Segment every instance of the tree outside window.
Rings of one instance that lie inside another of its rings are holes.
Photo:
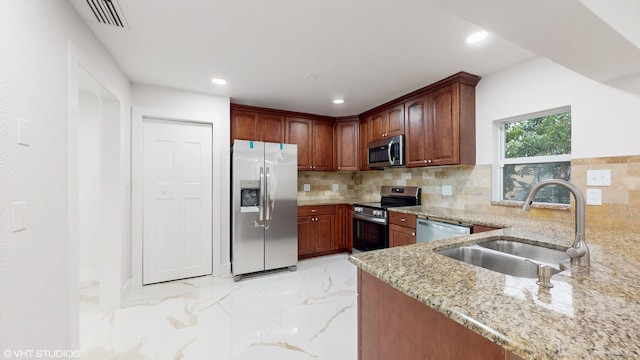
[[[501,172],[501,200],[514,201],[524,201],[532,186],[538,182],[548,179],[560,179],[569,181],[571,177],[570,155],[571,151],[571,114],[570,109],[565,108],[557,110],[535,114],[505,121],[501,123],[501,157],[500,162]],[[536,196],[535,202],[563,204],[570,204],[570,194],[565,188],[550,186],[542,189]]]

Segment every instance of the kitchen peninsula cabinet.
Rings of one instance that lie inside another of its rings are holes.
[[[371,116],[369,122],[371,137],[370,141],[383,139],[389,137],[404,134],[404,104],[397,104],[372,115]]]
[[[359,122],[357,119],[353,120],[338,120],[336,123],[336,169],[340,171],[356,171],[359,169],[358,156],[359,149],[358,145],[359,131]]]
[[[458,359],[515,360],[520,358],[480,335],[451,320],[417,300],[404,294],[359,268],[358,271],[358,360],[408,359]]]
[[[391,247],[415,244],[416,242],[416,223],[417,217],[413,215],[393,212],[389,212],[389,246]]]
[[[285,125],[285,116],[276,112],[272,112],[267,110],[261,111],[257,108],[246,107],[241,105],[231,104],[231,146],[235,139],[280,143],[284,143]]]
[[[334,252],[340,248],[336,238],[335,205],[322,205],[320,206],[302,206],[298,207],[298,258],[302,259],[315,256],[324,255]]]
[[[475,165],[475,87],[479,78],[469,74],[458,74],[445,83],[434,88],[425,94],[411,99],[406,102],[405,155],[405,163],[407,167],[413,167],[447,165]]]
[[[334,121],[320,120],[298,117],[292,117],[286,116],[285,139],[286,143],[298,145],[298,170],[316,170],[329,171],[334,170]]]

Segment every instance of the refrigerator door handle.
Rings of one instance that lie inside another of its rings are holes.
[[[270,180],[271,182],[270,168],[266,166],[265,194],[266,200],[264,206],[265,204],[265,225],[268,226],[271,219],[271,203],[272,201],[270,191],[271,191]]]
[[[260,186],[259,184],[260,197],[264,197],[265,192],[264,185],[264,168],[260,166]],[[259,205],[259,218],[257,224],[261,226],[265,225],[264,224],[264,201],[260,201],[263,203]]]

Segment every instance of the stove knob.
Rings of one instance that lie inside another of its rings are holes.
[[[362,207],[354,207],[354,212],[358,213],[361,212],[362,212]]]
[[[380,210],[374,210],[373,213],[374,216],[382,216],[382,211]]]

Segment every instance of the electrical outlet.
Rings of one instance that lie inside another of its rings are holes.
[[[332,184],[332,191],[339,191],[339,184]]]
[[[587,170],[587,186],[611,186],[611,170],[607,169],[605,170]]]
[[[602,205],[602,191],[599,189],[587,189],[587,205]]]
[[[442,195],[445,196],[451,196],[452,194],[452,186],[450,185],[443,185],[442,188]]]
[[[303,187],[303,191],[307,192],[311,191],[311,187],[310,184],[304,184]]]

